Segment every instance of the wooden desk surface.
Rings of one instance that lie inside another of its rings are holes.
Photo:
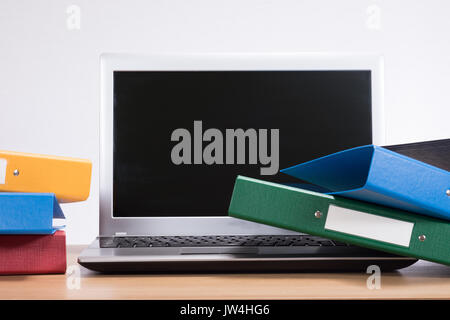
[[[76,263],[76,259],[84,246],[68,246],[68,267],[79,268],[80,280],[78,289],[73,273],[64,275],[0,276],[0,299],[329,299],[408,299],[412,298],[427,299],[450,299],[450,267],[423,261],[397,272],[381,274],[381,289],[368,290],[366,282],[369,275],[364,273],[323,273],[243,274],[133,275],[104,275],[89,271]]]

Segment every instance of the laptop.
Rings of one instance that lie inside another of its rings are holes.
[[[370,144],[384,145],[382,59],[375,55],[331,54],[155,54],[151,55],[105,54],[101,57],[100,232],[100,236],[77,258],[81,266],[101,272],[268,272],[363,271],[370,265],[378,265],[383,271],[398,269],[411,265],[417,260],[367,249],[313,236],[228,217],[227,211],[236,176],[241,175],[292,185],[299,182],[278,171],[283,168],[352,147]]]

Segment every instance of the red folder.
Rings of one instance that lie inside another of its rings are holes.
[[[0,235],[0,275],[3,274],[38,274],[61,273],[65,273],[66,269],[66,237],[64,231],[60,230],[50,235]]]

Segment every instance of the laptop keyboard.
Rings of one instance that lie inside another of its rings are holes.
[[[336,241],[309,235],[296,235],[292,236],[280,235],[213,235],[209,236],[134,236],[100,237],[100,247],[105,248],[125,248],[148,247],[218,247],[241,246],[245,247],[262,246],[278,247],[295,246],[348,246],[348,244]]]

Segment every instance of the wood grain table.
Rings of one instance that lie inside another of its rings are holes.
[[[450,267],[423,261],[396,272],[381,273],[381,289],[368,289],[367,280],[370,275],[365,273],[283,273],[261,274],[173,274],[107,275],[90,271],[78,265],[76,259],[84,246],[68,246],[68,273],[64,275],[36,275],[0,276],[0,299],[450,299]]]

